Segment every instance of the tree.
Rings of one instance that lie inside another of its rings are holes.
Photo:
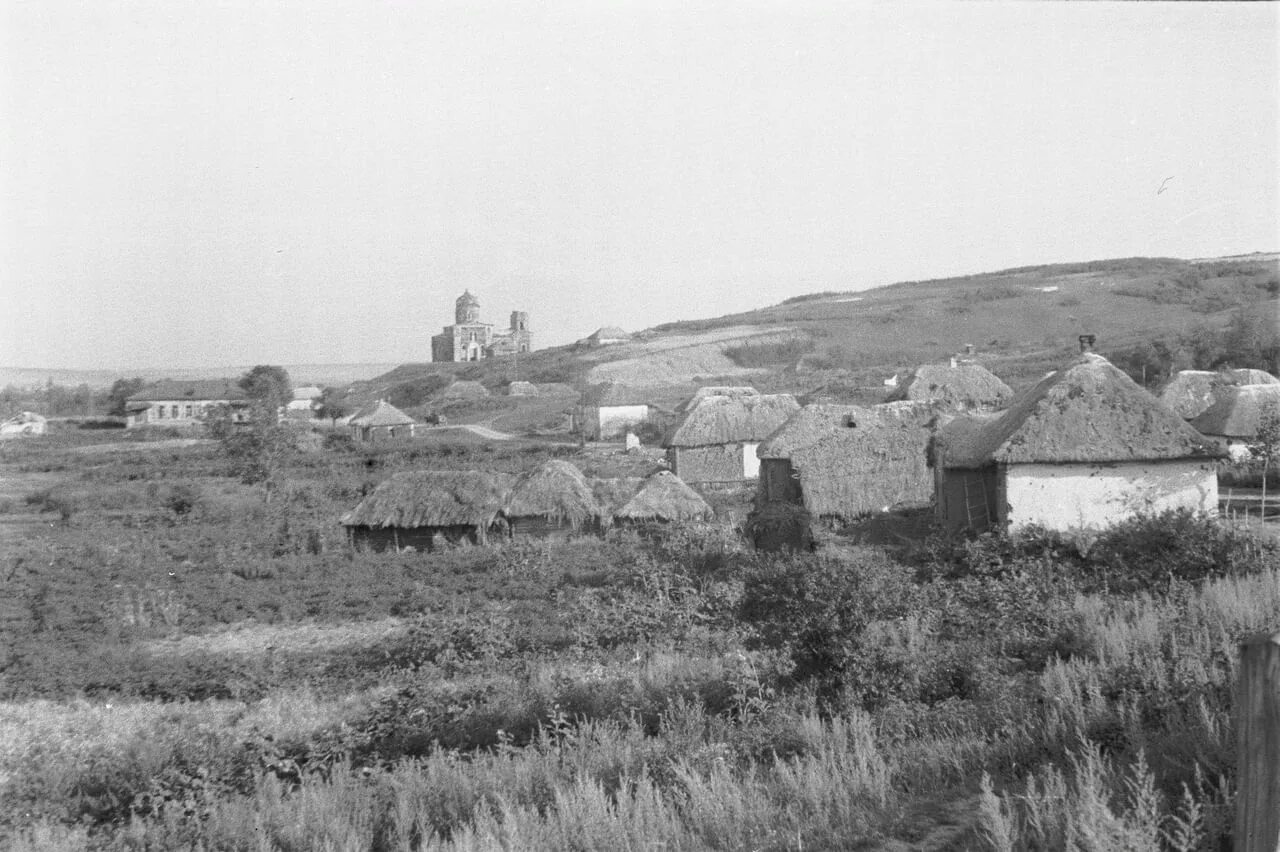
[[[327,387],[323,389],[317,411],[320,416],[331,420],[332,424],[336,426],[336,420],[346,416],[352,412],[354,407],[349,398],[347,389]]]
[[[144,380],[138,376],[130,379],[117,379],[112,385],[108,392],[106,400],[108,409],[107,414],[113,416],[123,416],[127,413],[125,407],[128,398],[140,391],[145,384]]]
[[[1271,401],[1264,405],[1261,413],[1259,427],[1254,439],[1249,445],[1250,453],[1255,460],[1262,463],[1262,489],[1261,514],[1265,520],[1267,499],[1267,480],[1270,469],[1280,458],[1280,404]]]
[[[252,418],[256,421],[268,422],[273,424],[278,421],[279,412],[292,398],[292,385],[289,375],[283,367],[275,365],[256,365],[244,374],[239,380],[238,385],[249,397],[253,405]]]

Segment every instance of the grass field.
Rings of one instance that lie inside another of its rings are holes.
[[[815,555],[775,556],[750,552],[729,523],[649,534],[619,530],[567,543],[524,542],[427,554],[368,554],[350,549],[335,519],[381,478],[406,467],[525,469],[550,456],[569,458],[596,476],[636,475],[652,457],[533,441],[455,442],[439,436],[367,451],[342,445],[282,457],[270,491],[237,480],[220,445],[106,441],[67,431],[7,447],[0,463],[0,517],[25,524],[0,550],[0,845],[14,849],[852,849],[1064,848],[1071,838],[1092,837],[1096,848],[1212,849],[1226,836],[1235,780],[1231,706],[1235,639],[1280,620],[1280,565],[1274,545],[1239,528],[1181,515],[1143,521],[1080,550],[1053,536],[949,542],[931,537],[862,536]]]

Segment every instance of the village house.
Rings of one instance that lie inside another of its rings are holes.
[[[586,345],[594,347],[618,344],[627,342],[631,340],[631,334],[616,326],[607,326],[596,330],[583,341]]]
[[[645,479],[639,490],[614,513],[614,523],[625,526],[641,526],[651,524],[668,524],[706,522],[714,519],[714,511],[702,497],[671,471],[659,470]]]
[[[382,482],[353,509],[340,519],[354,545],[378,551],[393,549],[437,550],[444,544],[485,544],[493,537],[506,536],[506,525],[501,513],[512,486],[512,479],[509,475],[471,471],[410,471],[394,474]]]
[[[384,400],[378,400],[366,405],[348,418],[347,423],[353,437],[358,441],[368,443],[406,437],[413,437],[417,425],[414,419]]]
[[[1268,409],[1274,412],[1274,416],[1280,417],[1280,383],[1230,386],[1223,388],[1216,402],[1201,414],[1190,421],[1190,425],[1203,434],[1220,442],[1234,461],[1244,461],[1252,456],[1250,445],[1256,441]]]
[[[161,380],[128,397],[125,404],[127,429],[150,426],[191,427],[202,426],[215,410],[225,410],[234,422],[247,422],[250,401],[246,393],[233,379],[182,381]]]
[[[511,538],[523,537],[544,539],[565,540],[578,534],[595,532],[599,529],[602,513],[589,483],[577,467],[563,460],[550,460],[521,476],[513,487],[503,509]]]
[[[705,395],[693,403],[682,406],[683,414],[664,439],[669,465],[674,473],[688,483],[734,482],[757,478],[759,471],[758,445],[801,408],[790,394],[744,394],[737,395]]]
[[[455,324],[443,328],[442,333],[431,338],[433,362],[452,362],[473,361],[530,351],[532,343],[528,313],[520,311],[511,312],[509,329],[504,332],[495,331],[493,324],[480,321],[480,301],[467,290],[457,299],[455,305]]]
[[[1230,387],[1242,385],[1279,384],[1280,380],[1265,371],[1253,369],[1236,369],[1219,371],[1185,370],[1177,372],[1161,390],[1159,399],[1186,420],[1194,419],[1209,409]]]
[[[1087,351],[1068,367],[1050,374],[1016,398],[1005,412],[960,416],[944,425],[934,438],[933,455],[938,519],[948,531],[998,527],[1014,531],[1034,524],[1056,531],[1103,528],[1138,514],[1180,508],[1212,513],[1217,511],[1216,460],[1224,454],[1215,445],[1104,358]]]
[[[896,402],[867,407],[824,403],[809,404],[796,413],[759,446],[760,472],[757,503],[781,502],[803,505],[812,518],[848,521],[901,504],[927,503],[933,495],[933,480],[927,465],[927,451],[937,410],[932,403]]]
[[[973,411],[996,410],[1005,407],[1013,397],[1013,392],[1003,381],[979,364],[961,362],[953,359],[949,364],[931,364],[918,366],[909,377],[897,384],[885,398],[886,402],[906,401],[919,402],[934,402],[954,411]]]
[[[647,391],[617,383],[601,383],[588,388],[583,394],[574,410],[573,430],[585,439],[594,441],[616,439],[649,420],[651,408]]]
[[[319,387],[311,386],[293,388],[291,400],[286,404],[284,414],[287,419],[304,421],[314,419],[319,399],[323,396],[323,392]]]

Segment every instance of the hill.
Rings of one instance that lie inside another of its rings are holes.
[[[568,346],[542,350],[514,361],[404,365],[354,388],[359,397],[387,396],[412,406],[426,404],[432,393],[454,378],[478,380],[497,392],[513,379],[581,385],[608,380],[676,388],[711,382],[752,383],[764,389],[830,393],[869,400],[881,392],[882,379],[922,363],[941,361],[972,344],[977,358],[1017,389],[1032,382],[1075,350],[1078,334],[1096,334],[1099,352],[1116,357],[1151,341],[1219,337],[1233,317],[1246,316],[1263,331],[1280,327],[1280,266],[1274,253],[1212,259],[1132,258],[1026,267],[935,280],[903,282],[861,291],[826,292],[791,298],[780,304],[718,318],[670,322],[639,333],[631,342],[603,347]]]

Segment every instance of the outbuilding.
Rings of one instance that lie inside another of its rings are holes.
[[[1231,386],[1224,388],[1216,402],[1204,412],[1190,421],[1191,425],[1204,435],[1218,439],[1226,449],[1232,459],[1238,461],[1247,460],[1251,455],[1250,445],[1256,441],[1268,411],[1274,412],[1271,416],[1280,417],[1280,383]]]
[[[381,483],[354,508],[340,519],[354,545],[379,551],[390,549],[436,550],[443,544],[485,544],[493,537],[506,536],[506,525],[501,513],[511,491],[512,479],[509,475],[471,471],[410,471],[395,474]]]
[[[550,460],[521,476],[514,485],[504,507],[509,534],[514,538],[523,537],[564,540],[578,534],[593,532],[599,529],[602,512],[593,493],[592,487],[577,467],[563,460]]]
[[[1181,508],[1210,513],[1217,512],[1216,462],[1225,453],[1106,359],[1087,352],[1066,368],[1050,374],[1016,398],[1007,411],[997,414],[960,416],[943,426],[935,436],[933,454],[938,519],[948,531],[996,527],[1014,530],[1034,525],[1060,531],[1103,528],[1139,514]]]
[[[790,394],[753,394],[705,396],[689,407],[664,440],[669,466],[675,474],[690,483],[738,482],[757,478],[759,470],[758,446],[801,408]]]
[[[414,419],[384,400],[378,400],[365,406],[349,418],[348,423],[354,438],[359,441],[369,443],[403,437],[413,437],[417,425]]]

